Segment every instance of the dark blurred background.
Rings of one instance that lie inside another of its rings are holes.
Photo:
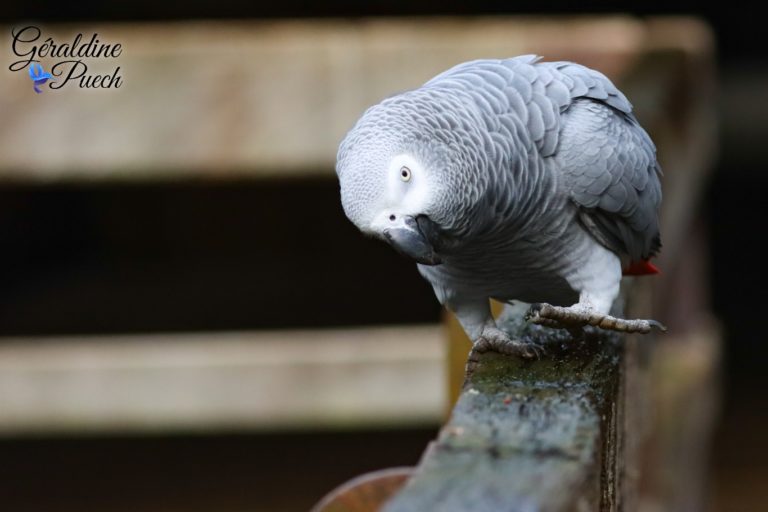
[[[441,313],[427,285],[418,278],[413,266],[370,240],[363,239],[345,220],[338,205],[336,184],[326,180],[304,181],[290,198],[280,196],[279,183],[243,180],[204,185],[196,182],[160,183],[145,186],[85,185],[0,185],[0,336],[214,330],[437,322]],[[768,219],[768,147],[768,48],[763,18],[753,11],[692,2],[422,2],[418,1],[305,3],[299,2],[190,1],[179,4],[140,1],[122,5],[88,0],[69,4],[42,0],[33,4],[12,3],[3,7],[1,22],[165,21],[203,19],[301,18],[425,15],[630,13],[639,17],[660,14],[695,14],[710,23],[717,40],[719,134],[719,156],[700,215],[709,230],[708,255],[713,307],[725,330],[724,400],[712,460],[712,510],[731,512],[760,509],[761,486],[768,484],[768,414],[764,360],[768,352],[764,316],[767,306],[762,245]],[[414,463],[437,428],[437,423],[420,428],[343,432],[157,436],[147,439],[131,436],[0,438],[0,505],[5,510],[300,510],[335,484],[366,470]],[[298,231],[258,231],[262,218],[277,213]],[[268,317],[252,313],[276,300],[286,306]],[[281,495],[289,481],[302,487],[301,496]],[[301,279],[304,265],[323,269],[311,280]],[[271,279],[265,279],[261,266],[278,260]],[[358,299],[362,293],[372,301],[363,305]]]

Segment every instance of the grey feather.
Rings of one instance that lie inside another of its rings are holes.
[[[559,80],[554,80],[547,85],[546,90],[546,95],[557,105],[558,109],[563,109],[569,105],[571,101],[570,92],[567,85],[563,79]]]
[[[551,130],[557,127],[558,116],[557,115],[556,105],[552,101],[543,94],[539,93],[535,93],[533,97],[533,102],[540,108],[545,130]]]
[[[542,112],[538,105],[532,101],[528,104],[529,116],[527,126],[531,137],[534,141],[539,142],[543,140],[545,130],[545,126]]]
[[[561,163],[566,186],[569,190],[573,201],[582,208],[581,217],[584,224],[597,239],[617,253],[626,254],[633,260],[646,259],[658,252],[660,247],[657,212],[661,199],[659,178],[660,172],[655,155],[655,148],[645,133],[638,125],[604,103],[580,99],[565,113],[560,147],[556,159]],[[607,148],[611,151],[601,149],[595,154],[595,148]],[[602,176],[599,182],[589,180]]]
[[[656,161],[654,145],[633,116],[631,105],[624,95],[601,73],[577,64],[565,62],[540,62],[531,55],[499,61],[477,61],[471,65],[462,65],[441,75],[426,85],[440,85],[440,78],[456,76],[477,88],[477,83],[467,77],[472,74],[482,77],[485,83],[481,92],[470,91],[486,116],[505,116],[509,111],[516,113],[527,128],[527,139],[535,143],[542,157],[551,157],[559,163],[564,182],[574,203],[583,209],[581,217],[595,216],[598,220],[584,223],[596,238],[613,250],[636,259],[645,259],[659,250],[657,212],[661,197],[659,181],[660,170]],[[501,104],[494,105],[487,99],[489,86],[504,93],[508,99],[508,111],[504,112]],[[564,135],[567,139],[564,145],[560,140]]]

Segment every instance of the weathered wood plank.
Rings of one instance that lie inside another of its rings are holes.
[[[615,400],[620,386],[623,346],[615,335],[590,333],[584,341],[574,342],[566,331],[554,331],[518,322],[503,326],[515,336],[547,346],[547,356],[538,361],[526,361],[496,354],[483,354],[477,369],[466,384],[447,424],[427,451],[412,480],[383,510],[387,512],[405,512],[425,510],[456,511],[514,511],[611,510],[615,508],[616,460],[621,451],[616,436],[620,410]]]
[[[0,435],[23,435],[81,433],[235,430],[380,427],[393,424],[433,425],[441,418],[443,400],[442,329],[437,325],[331,329],[92,336],[4,338],[0,344]]]

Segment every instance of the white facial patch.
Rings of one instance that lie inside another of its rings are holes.
[[[429,189],[429,178],[426,170],[412,155],[404,154],[393,158],[388,168],[387,175],[387,191],[388,207],[395,209],[400,213],[408,215],[423,214],[427,204]],[[403,179],[404,168],[408,170],[410,174],[408,181]]]
[[[410,216],[416,216],[425,213],[430,196],[429,177],[426,170],[417,159],[408,154],[394,156],[386,170],[385,188],[381,205],[371,224],[371,231],[379,232],[392,224],[393,220],[405,215]]]

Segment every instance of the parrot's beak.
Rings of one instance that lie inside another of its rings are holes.
[[[433,223],[427,216],[419,216],[415,218],[411,216],[400,216],[392,225],[383,231],[386,240],[400,253],[415,260],[416,262],[427,265],[437,265],[443,262],[441,258],[437,255],[428,235],[434,231]]]

